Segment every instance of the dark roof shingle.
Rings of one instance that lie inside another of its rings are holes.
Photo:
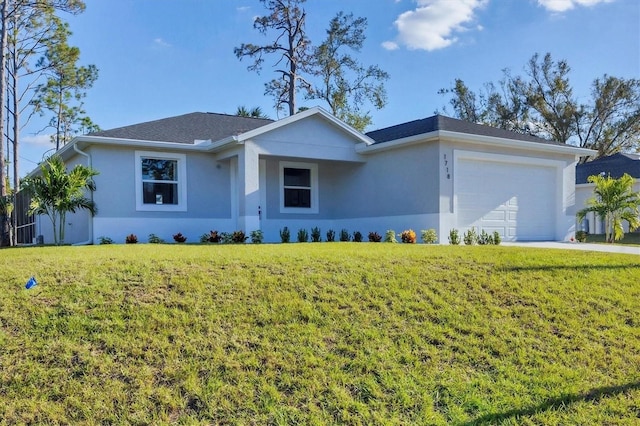
[[[640,155],[636,154],[619,153],[609,156],[603,157],[593,161],[576,165],[576,184],[581,184],[588,183],[588,177],[594,175],[598,175],[602,173],[616,179],[626,173],[635,178],[640,178]]]
[[[271,123],[274,120],[244,117],[223,114],[195,112],[178,116],[92,133],[88,136],[99,136],[112,138],[193,144],[195,140],[210,140],[215,141],[246,132]]]
[[[559,145],[563,145],[556,142],[525,134],[518,133],[493,127],[473,123],[440,115],[417,120],[369,132],[365,134],[375,141],[376,144],[441,130],[462,133],[524,141]]]

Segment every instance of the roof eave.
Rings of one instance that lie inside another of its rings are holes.
[[[444,130],[439,130],[431,132],[415,135],[400,139],[383,142],[369,146],[357,145],[356,152],[364,154],[378,152],[430,141],[437,140],[468,143],[473,143],[490,146],[505,147],[524,150],[533,150],[573,155],[577,157],[591,156],[598,153],[597,151],[568,145],[559,145],[497,137],[471,134]]]

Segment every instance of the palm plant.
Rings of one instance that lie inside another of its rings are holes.
[[[93,215],[98,211],[93,200],[85,196],[85,190],[95,191],[95,183],[93,177],[99,173],[88,166],[76,165],[69,173],[62,159],[56,155],[52,155],[41,166],[41,175],[27,178],[22,182],[22,187],[31,197],[29,214],[45,215],[49,217],[53,226],[54,244],[59,245],[64,242],[66,213],[74,213],[79,210],[86,209]]]
[[[615,179],[610,176],[598,175],[588,176],[588,182],[595,184],[594,192],[594,196],[586,201],[587,207],[577,212],[577,218],[580,223],[589,212],[593,212],[605,222],[605,237],[606,241],[611,243],[624,237],[624,230],[622,225],[623,221],[628,221],[630,232],[640,227],[640,192],[633,192],[634,179],[629,175],[625,173],[621,178]]]

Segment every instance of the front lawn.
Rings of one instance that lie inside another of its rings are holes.
[[[640,256],[496,246],[478,247],[359,243],[277,244],[273,245],[130,245],[9,249],[0,252],[0,423],[18,424],[498,424],[637,424],[640,414]],[[33,273],[40,284],[28,291],[23,286]]]
[[[616,241],[615,244],[632,245],[640,245],[640,232],[635,232],[631,233],[625,233],[623,239]],[[605,236],[604,234],[588,234],[586,243],[606,243]]]

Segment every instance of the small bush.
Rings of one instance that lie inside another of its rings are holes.
[[[98,240],[100,245],[113,244],[113,240],[111,238],[102,236],[98,238]]]
[[[501,236],[499,232],[498,231],[494,231],[493,234],[493,244],[496,245],[500,245],[501,241]]]
[[[251,242],[254,244],[260,244],[262,243],[264,238],[263,233],[261,230],[255,230],[250,232]]]
[[[353,234],[352,242],[362,242],[362,238],[363,238],[362,234],[358,231],[355,231]]]
[[[148,243],[153,244],[159,244],[164,243],[166,242],[155,234],[151,233],[153,234],[149,234],[148,239]]]
[[[344,229],[343,228],[340,232],[340,241],[343,242],[347,242],[351,240],[348,230]]]
[[[173,235],[173,237],[174,241],[178,243],[182,243],[186,242],[187,238],[184,235],[179,232],[179,233]]]
[[[438,239],[436,230],[432,228],[431,228],[427,230],[421,230],[421,236],[423,243],[428,244],[436,244]]]
[[[290,241],[290,232],[288,228],[288,227],[285,226],[284,228],[280,230],[280,234],[281,242],[284,243],[289,243]]]
[[[220,243],[221,241],[221,234],[219,234],[217,230],[211,230],[209,234],[205,234],[201,237],[201,241],[203,242]],[[206,241],[202,241],[203,238],[206,238]]]
[[[395,231],[393,230],[387,230],[385,234],[384,242],[391,243],[397,243]]]
[[[136,244],[138,241],[138,239],[136,235],[134,234],[130,234],[126,236],[125,241],[126,244]]]
[[[470,228],[470,229],[466,231],[463,235],[463,240],[465,245],[474,245],[477,243],[478,237],[476,232],[474,228]]]
[[[369,232],[368,237],[368,241],[371,242],[381,242],[382,238],[377,232]]]
[[[235,244],[244,244],[248,238],[244,232],[245,231],[239,230],[238,231],[234,231],[231,235],[231,242]]]
[[[321,230],[317,227],[315,227],[311,229],[311,241],[314,242],[321,242]]]
[[[451,229],[448,238],[449,244],[454,245],[459,245],[461,241],[460,242],[459,231],[456,229]]]
[[[575,232],[575,239],[579,242],[585,243],[587,241],[587,237],[588,233],[586,231],[582,230]]]
[[[231,233],[225,232],[221,232],[219,233],[220,243],[225,244],[229,244],[233,243],[233,234]]]
[[[416,232],[411,229],[402,232],[401,237],[402,242],[404,243],[408,243],[412,244],[416,243]]]
[[[298,233],[297,234],[297,241],[301,243],[308,242],[309,238],[309,235],[306,229],[299,229]]]
[[[494,238],[483,229],[477,239],[477,243],[480,245],[492,245],[494,244],[493,239]]]
[[[334,242],[335,240],[335,231],[334,231],[331,229],[327,231],[326,236],[326,241],[329,242]]]

